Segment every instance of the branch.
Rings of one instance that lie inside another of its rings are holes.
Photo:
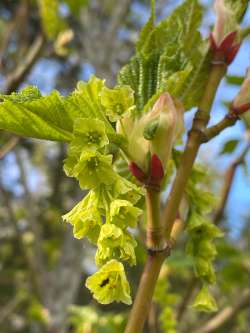
[[[0,160],[4,158],[18,143],[20,139],[19,137],[13,135],[6,144],[3,145],[3,147],[1,147],[0,152]]]
[[[246,156],[250,149],[250,143],[248,143],[246,147],[240,155],[234,160],[225,173],[225,177],[221,195],[221,201],[219,206],[214,216],[213,220],[214,224],[218,224],[222,218],[224,213],[224,212],[228,199],[232,186],[236,171],[239,165],[240,166],[244,161]]]
[[[218,329],[227,322],[233,319],[239,312],[239,311],[248,306],[250,306],[250,289],[246,289],[242,294],[239,301],[233,305],[225,307],[221,312],[216,315],[206,323],[202,325],[201,326],[198,330],[194,331],[194,333],[211,333],[217,330]]]
[[[22,60],[15,70],[11,73],[8,76],[6,80],[5,87],[3,93],[5,94],[9,94],[17,89],[19,86],[23,81],[29,72],[39,56],[45,44],[45,39],[44,35],[41,34],[37,36],[37,37],[31,46],[27,53],[26,58]]]
[[[204,130],[203,133],[204,137],[202,141],[204,143],[209,141],[219,134],[225,129],[232,126],[237,122],[238,118],[231,118],[226,115],[220,122]]]

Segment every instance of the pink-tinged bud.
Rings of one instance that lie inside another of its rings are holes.
[[[234,31],[230,33],[222,40],[221,44],[219,44],[218,49],[219,51],[223,51],[227,50],[232,47],[235,41],[237,36],[237,32],[235,31]]]
[[[214,52],[216,60],[221,60],[228,64],[228,65],[232,62],[236,55],[240,47],[240,43],[237,41],[237,37],[239,28],[234,12],[226,5],[225,0],[216,0],[214,7],[216,14],[216,20],[213,32],[210,36],[210,42],[211,48]]]
[[[238,108],[245,104],[246,104],[250,103],[250,68],[248,68],[246,77],[245,78],[242,84],[239,92],[236,96],[233,101],[233,106],[234,108]]]
[[[226,53],[226,62],[228,65],[231,64],[232,60],[233,61],[237,54],[240,48],[241,44],[239,43],[237,44],[236,44],[230,48],[229,52]]]
[[[152,111],[148,115],[148,121],[158,118],[158,125],[156,130],[154,136],[150,142],[150,150],[152,157],[155,153],[159,158],[164,168],[166,167],[167,161],[170,157],[171,151],[175,142],[180,136],[183,132],[184,127],[183,116],[184,111],[182,106],[176,103],[169,93],[163,93],[159,98],[154,105]]]
[[[155,184],[160,184],[160,183],[164,176],[164,169],[161,161],[157,155],[155,153],[151,158],[150,176],[150,182],[154,183]]]
[[[129,165],[129,169],[133,176],[141,182],[143,183],[145,182],[147,177],[146,176],[145,174],[138,165],[134,162],[130,162]]]
[[[234,99],[231,107],[232,111],[232,113],[239,116],[242,115],[249,128],[250,128],[250,67],[247,72],[247,75],[243,82],[239,92]]]

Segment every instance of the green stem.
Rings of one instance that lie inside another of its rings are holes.
[[[160,213],[160,192],[155,191],[151,189],[147,189],[146,196],[147,219],[147,241],[146,239],[147,248],[153,250],[160,250],[165,247],[164,246],[164,232],[162,224],[161,226]]]
[[[213,65],[211,69],[206,88],[205,88],[203,97],[201,101],[197,112],[194,119],[192,128],[189,135],[184,152],[181,159],[180,165],[171,190],[163,215],[163,220],[166,227],[166,237],[169,239],[175,218],[176,218],[178,210],[184,191],[200,146],[204,137],[204,131],[209,120],[210,112],[216,92],[221,80],[226,72],[226,66],[222,65]]]
[[[152,256],[148,256],[141,278],[134,303],[128,321],[125,333],[138,333],[142,332],[143,327],[149,311],[155,287],[161,267],[163,263],[166,256],[165,254],[159,252]]]

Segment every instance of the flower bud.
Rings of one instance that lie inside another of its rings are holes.
[[[130,162],[129,167],[129,169],[133,176],[141,182],[144,183],[147,177],[140,167],[134,162]]]
[[[234,99],[232,105],[232,112],[237,115],[244,115],[243,117],[249,128],[250,126],[250,67],[247,72],[247,76],[243,82],[239,92]],[[245,112],[248,111],[249,109],[249,112]]]
[[[218,60],[222,60],[229,64],[233,61],[240,47],[240,43],[237,43],[237,33],[239,29],[239,25],[238,24],[234,13],[229,6],[226,5],[225,0],[216,0],[214,7],[216,14],[216,20],[213,32],[210,36],[211,47],[215,53],[215,55]]]
[[[164,176],[164,171],[163,166],[161,161],[156,154],[154,154],[151,159],[150,176],[150,181],[151,185],[159,185]]]
[[[169,158],[173,145],[176,140],[181,134],[183,130],[184,126],[183,119],[183,109],[181,105],[174,101],[172,97],[167,93],[163,93],[159,98],[154,105],[152,110],[147,116],[148,123],[151,123],[157,119],[158,119],[158,125],[156,129],[153,137],[150,143],[150,151],[152,155],[156,154],[161,161],[164,169]]]
[[[158,167],[154,169],[164,174],[164,170],[171,152],[174,143],[183,131],[183,107],[175,101],[173,99],[168,93],[163,93],[155,103],[151,111],[145,114],[139,119],[134,121],[130,118],[124,118],[122,121],[122,125],[117,128],[118,131],[125,132],[129,142],[128,148],[129,156],[132,162],[130,165],[130,170],[135,177],[141,181],[147,176],[147,180],[151,178],[152,163],[156,165],[156,158],[159,160]],[[159,178],[156,182],[159,183]],[[154,159],[152,161],[150,156]],[[162,178],[163,174],[159,177]],[[163,169],[159,171],[161,167]]]

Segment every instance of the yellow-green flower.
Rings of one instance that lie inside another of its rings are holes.
[[[101,103],[104,107],[106,113],[110,120],[110,121],[114,122],[118,120],[127,113],[133,110],[134,108],[134,93],[132,89],[128,86],[124,85],[125,86],[117,86],[113,89],[110,89],[106,87],[103,88],[101,92]]]
[[[62,216],[63,220],[73,225],[73,231],[74,237],[80,239],[86,236],[91,242],[96,243],[99,236],[100,231],[102,223],[102,220],[99,212],[97,209],[97,204],[94,192],[91,191],[85,198],[81,201],[69,212]]]
[[[129,226],[132,227],[136,227],[137,221],[137,219],[142,212],[142,210],[134,206],[133,205],[130,201],[117,199],[112,202],[111,201],[110,210],[110,222],[115,224],[119,226],[121,228],[125,228]]]
[[[104,265],[101,269],[91,276],[86,280],[86,287],[93,293],[93,297],[101,304],[109,304],[115,301],[124,303],[130,305],[132,302],[130,294],[130,289],[122,263],[121,263],[116,260],[111,260]]]
[[[101,184],[112,184],[116,178],[116,174],[113,170],[112,165],[112,155],[103,155],[97,152],[93,151],[84,151],[81,155],[78,163],[74,166],[72,174],[78,179],[80,184],[81,188],[94,188]]]
[[[199,311],[210,312],[214,312],[218,310],[217,305],[215,300],[209,291],[208,287],[205,283],[202,288],[196,297],[194,302],[192,306],[195,309]]]
[[[101,265],[111,259],[115,258],[119,258],[120,260],[127,261],[130,265],[134,265],[136,262],[136,258],[135,254],[134,249],[136,245],[136,242],[130,234],[113,224],[107,223],[102,226],[100,234],[98,239],[97,246],[98,244],[98,249],[96,253],[96,261],[97,265]]]

